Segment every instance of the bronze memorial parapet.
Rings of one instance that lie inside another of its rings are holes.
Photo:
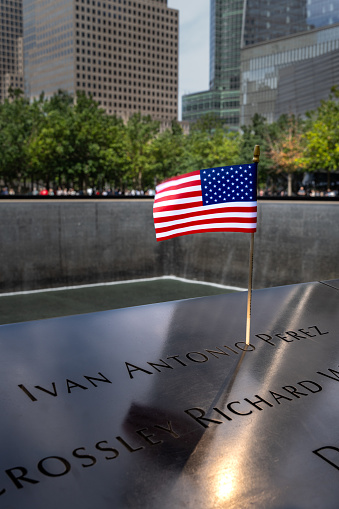
[[[253,291],[250,345],[245,344],[246,292],[158,304],[83,315],[0,326],[1,366],[0,378],[1,400],[0,508],[9,509],[216,508],[339,508],[339,281],[326,281]]]

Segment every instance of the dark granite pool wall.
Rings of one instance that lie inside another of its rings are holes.
[[[152,214],[152,201],[113,200],[105,201],[0,201],[0,265],[0,293],[5,292],[71,285],[75,285],[168,275],[208,281],[247,288],[250,234],[234,233],[209,233],[182,237],[157,243],[155,239]],[[254,269],[254,288],[260,288],[320,280],[335,279],[339,277],[339,203],[259,202],[258,230],[255,236]]]

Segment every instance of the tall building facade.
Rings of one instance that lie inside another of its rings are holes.
[[[31,98],[38,97],[43,91],[48,98],[59,89],[66,90],[74,94],[77,90],[82,90],[91,95],[108,113],[127,118],[135,112],[151,115],[153,119],[164,121],[177,120],[178,110],[178,11],[167,7],[167,0],[61,0],[23,0],[24,38],[25,94]]]
[[[0,0],[0,104],[8,95],[8,87],[23,89],[23,61],[22,38],[23,33],[22,14],[22,0]]]
[[[238,126],[239,120],[240,92],[240,53],[243,17],[243,8],[244,0],[210,0],[210,87],[209,91],[202,92],[183,96],[182,107],[182,120],[193,121],[208,113],[224,119],[230,125]]]
[[[328,27],[324,27],[274,40],[274,44],[264,42],[243,48],[241,58],[241,106],[240,125],[249,125],[255,113],[259,113],[270,122],[276,121],[282,114],[291,113],[302,116],[308,111],[314,110],[322,100],[328,99],[332,86],[339,85],[339,23]]]
[[[269,0],[248,0],[245,5],[244,14],[244,22],[242,42],[242,47],[274,39],[304,31],[308,29],[307,16],[307,0],[280,0],[276,3]]]
[[[330,26],[339,21],[339,0],[210,0],[210,91],[187,95],[183,97],[182,116],[183,120],[194,121],[209,112],[224,120],[227,125],[238,127],[241,123],[241,105],[243,91],[241,87],[242,75],[242,53],[247,51],[253,45],[266,43],[269,52],[269,47],[273,47],[272,41],[288,36],[292,37],[297,34],[307,32],[321,27]]]

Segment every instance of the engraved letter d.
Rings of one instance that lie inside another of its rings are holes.
[[[339,455],[337,458],[337,462],[334,462],[334,453],[330,454],[331,459],[330,459],[324,456],[326,455],[320,454],[320,451],[331,450],[329,451],[334,451],[339,454],[339,450],[337,447],[331,446],[325,446],[313,451],[315,454],[330,464],[330,465],[339,470]]]

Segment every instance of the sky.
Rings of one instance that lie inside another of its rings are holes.
[[[168,0],[168,7],[179,10],[179,120],[181,120],[181,98],[183,94],[204,91],[209,89],[209,12],[210,0]]]

